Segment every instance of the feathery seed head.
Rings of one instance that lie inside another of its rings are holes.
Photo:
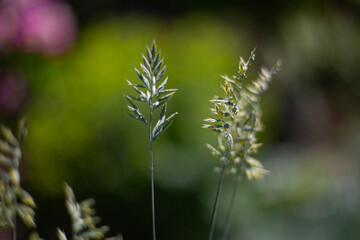
[[[259,162],[248,155],[256,153],[261,144],[257,142],[256,133],[263,129],[263,125],[261,121],[261,116],[260,101],[264,93],[267,89],[273,75],[278,72],[281,63],[277,63],[270,71],[263,67],[257,77],[244,88],[243,83],[247,77],[247,73],[255,59],[255,49],[251,52],[247,61],[240,57],[238,69],[239,75],[230,78],[226,75],[221,76],[225,82],[221,86],[224,92],[224,97],[215,96],[211,101],[214,105],[211,111],[216,117],[203,119],[206,123],[203,127],[219,133],[218,142],[218,149],[208,144],[207,146],[213,155],[222,161],[226,155],[229,160],[226,167],[228,168],[227,172],[234,173],[240,171],[245,178],[250,180],[260,178],[267,172]]]
[[[169,127],[172,122],[173,118],[177,113],[172,114],[168,117],[166,117],[166,104],[173,96],[176,93],[177,89],[165,89],[168,80],[168,76],[161,82],[165,74],[166,69],[166,65],[164,65],[164,59],[160,59],[161,51],[157,51],[156,44],[154,40],[150,48],[146,46],[146,56],[142,54],[143,63],[140,64],[141,71],[135,68],[135,71],[142,84],[134,84],[127,80],[129,86],[131,86],[139,96],[137,97],[129,95],[125,95],[126,100],[131,104],[127,106],[131,113],[127,113],[131,117],[142,122],[150,128],[152,133],[152,142],[164,131]],[[150,115],[152,115],[156,109],[162,107],[160,117],[154,128],[150,121],[150,116],[144,116],[140,108],[135,102],[146,102],[150,110]]]

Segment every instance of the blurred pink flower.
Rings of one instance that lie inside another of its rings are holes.
[[[17,11],[14,5],[15,4],[6,4],[6,3],[0,6],[0,49],[4,49],[8,47],[15,36],[18,23],[18,16]]]
[[[74,43],[76,35],[76,22],[71,10],[66,4],[59,1],[51,0],[11,0],[4,3],[0,8],[0,48],[6,49],[9,46],[15,46],[27,52],[35,52],[47,55],[56,55],[61,54],[68,50]]]
[[[20,111],[27,97],[28,93],[28,87],[27,82],[24,77],[24,76],[16,72],[8,70],[2,70],[0,73],[0,111],[8,115],[14,114]]]

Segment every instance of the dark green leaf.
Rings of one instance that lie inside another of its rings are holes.
[[[160,50],[156,56],[155,60],[154,61],[153,67],[154,65],[154,67],[157,66],[160,59],[161,53],[161,52]]]
[[[138,109],[138,107],[130,100],[129,96],[125,95],[124,95],[126,99],[134,108]]]
[[[136,86],[129,81],[128,80],[129,85],[138,93],[140,94],[141,98],[142,98],[146,99],[146,94],[142,91],[137,88],[137,86]]]
[[[127,80],[128,84],[128,85],[133,86],[140,88],[148,88],[144,85],[131,83],[129,80]]]
[[[162,108],[160,115],[160,118],[163,118],[165,116],[167,108],[167,104],[165,103]]]
[[[151,62],[150,64],[144,55],[142,55],[143,61],[146,68],[150,73],[152,69],[151,68]]]
[[[164,59],[162,59],[155,67],[154,71],[154,75],[156,76],[160,70],[163,64]]]
[[[135,107],[135,108],[131,106],[128,105],[128,107],[127,105],[128,109],[138,116],[140,117],[144,117],[143,116],[139,109]]]
[[[154,141],[160,134],[166,130],[167,130],[167,128],[171,125],[173,121],[171,121],[169,122],[164,124],[163,127],[158,130],[155,135],[154,135],[152,140]]]
[[[168,94],[166,94],[166,95],[159,98],[158,100],[159,102],[163,100],[169,100],[175,93],[176,92],[172,92]]]
[[[136,97],[128,95],[124,95],[124,97],[130,99],[142,102],[146,102],[146,99]]]
[[[164,76],[166,68],[166,64],[164,67],[157,76],[156,78],[156,82],[157,82]]]
[[[178,113],[179,112],[176,112],[172,114],[167,118],[166,117],[165,123],[166,123],[173,119]]]
[[[150,89],[150,84],[148,79],[135,68],[135,70],[137,74],[141,81],[145,84],[146,88]],[[144,67],[142,64],[140,65],[143,67]]]
[[[166,77],[164,81],[158,86],[157,92],[159,92],[164,89],[165,86],[168,80],[168,77]]]
[[[161,90],[157,93],[160,94],[170,93],[174,93],[179,89],[164,89],[162,90]]]
[[[148,79],[151,79],[152,78],[151,73],[143,64],[140,64],[140,66],[145,75]]]
[[[148,46],[146,47],[147,51],[147,54],[148,60],[150,63],[151,65],[152,63],[153,57],[150,50]]]
[[[157,52],[156,45],[155,39],[152,44],[151,51],[151,55],[154,56],[155,56],[156,50]]]
[[[161,118],[157,121],[157,122],[152,131],[152,136],[154,137],[159,130],[160,130],[162,125],[163,125],[165,120],[165,116]]]

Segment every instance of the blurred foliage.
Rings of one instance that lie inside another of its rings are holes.
[[[155,150],[155,174],[159,238],[184,239],[199,239],[206,236],[218,177],[212,170],[218,163],[205,148],[205,143],[212,139],[211,134],[200,128],[211,104],[207,101],[216,93],[220,94],[220,74],[236,71],[238,56],[247,54],[257,45],[257,64],[271,66],[280,58],[283,63],[282,70],[264,98],[264,121],[266,128],[260,140],[266,143],[258,156],[270,172],[265,181],[245,184],[239,188],[239,194],[234,211],[230,239],[349,239],[359,239],[360,194],[357,186],[360,179],[359,157],[360,127],[359,69],[360,63],[360,20],[353,12],[360,7],[356,1],[345,1],[341,9],[336,0],[324,8],[321,1],[317,1],[316,7],[306,4],[297,9],[287,5],[271,14],[271,9],[261,8],[256,16],[237,16],[238,5],[229,11],[233,14],[225,17],[219,13],[193,13],[165,19],[135,14],[84,24],[79,33],[79,38],[73,50],[61,57],[41,57],[36,55],[12,54],[5,63],[22,70],[29,82],[30,95],[26,113],[29,118],[29,137],[24,143],[24,160],[21,168],[24,183],[37,201],[39,207],[38,222],[40,235],[48,239],[54,238],[55,226],[59,224],[66,233],[70,229],[63,207],[62,187],[64,179],[71,184],[80,199],[90,196],[96,198],[99,214],[114,231],[123,233],[125,239],[151,239],[151,226],[149,164],[146,133],[141,123],[132,121],[125,115],[126,105],[123,95],[127,88],[125,79],[134,80],[137,76],[132,67],[137,65],[145,46],[155,39],[167,63],[167,73],[171,79],[167,87],[179,89],[168,111],[178,111],[179,115],[167,132],[159,138]],[[219,229],[229,200],[225,197],[220,204]],[[225,179],[223,196],[229,196],[231,176]],[[256,5],[248,4],[243,9],[259,9]],[[249,78],[254,78],[257,72],[251,72]]]

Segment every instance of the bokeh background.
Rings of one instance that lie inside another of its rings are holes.
[[[271,1],[261,0],[248,1],[212,0],[205,1],[85,0],[60,1],[44,0],[2,0],[0,10],[0,121],[13,127],[22,115],[29,117],[29,135],[23,144],[22,185],[36,198],[38,231],[44,239],[55,239],[56,226],[70,233],[69,219],[64,208],[63,183],[68,182],[74,189],[79,201],[93,196],[97,201],[96,208],[104,223],[110,226],[113,234],[122,233],[125,239],[151,239],[150,175],[146,129],[143,125],[126,116],[126,103],[122,95],[131,92],[125,80],[137,81],[134,66],[138,67],[141,60],[141,53],[155,38],[167,65],[168,87],[180,89],[169,104],[169,110],[179,112],[175,122],[155,143],[155,167],[157,234],[159,239],[206,239],[219,176],[212,169],[219,165],[205,147],[205,143],[216,143],[216,135],[201,128],[203,118],[209,117],[210,99],[216,94],[221,94],[219,74],[236,74],[239,55],[247,57],[253,48],[257,46],[257,58],[249,79],[254,78],[260,66],[272,66],[278,59],[282,60],[282,71],[275,77],[262,103],[266,130],[258,137],[265,144],[257,156],[271,173],[262,181],[241,183],[232,218],[229,239],[258,240],[356,240],[360,237],[360,0]],[[216,235],[220,231],[229,197],[233,176],[227,176],[223,187]],[[19,226],[20,238],[25,236]]]

